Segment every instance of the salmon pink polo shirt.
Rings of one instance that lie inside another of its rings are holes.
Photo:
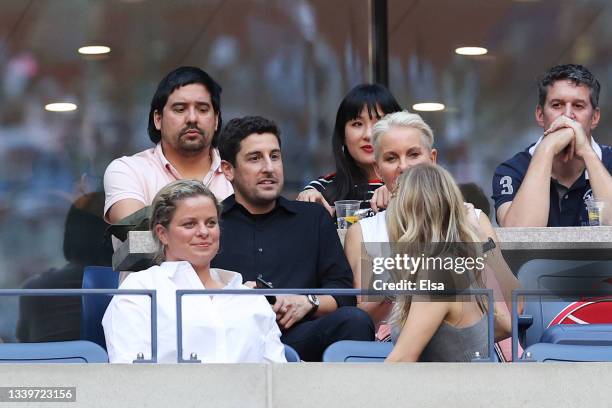
[[[132,156],[126,156],[113,160],[106,169],[104,177],[105,202],[104,211],[104,219],[108,222],[107,213],[111,206],[117,202],[126,199],[136,199],[145,205],[150,205],[158,191],[171,182],[183,178],[172,164],[163,155],[161,144],[159,143],[154,147],[138,153]],[[218,200],[222,201],[233,193],[232,185],[225,177],[221,170],[221,159],[217,149],[210,148],[212,159],[211,168],[202,181],[214,194]]]

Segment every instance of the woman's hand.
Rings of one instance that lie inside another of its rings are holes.
[[[383,185],[375,190],[372,197],[370,201],[370,205],[372,209],[376,212],[386,209],[391,198],[391,193],[385,185]]]
[[[336,208],[330,206],[321,193],[315,189],[311,188],[301,191],[295,200],[299,201],[312,202],[317,202],[323,205],[328,212],[329,212],[332,217]]]

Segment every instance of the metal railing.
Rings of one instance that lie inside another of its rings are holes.
[[[462,295],[477,296],[486,296],[488,307],[488,358],[477,358],[473,361],[485,362],[484,361],[496,362],[494,344],[494,301],[492,289],[473,289],[436,291],[438,290],[426,291],[417,290],[389,291],[363,290],[357,289],[258,289],[254,290],[242,289],[217,289],[213,290],[201,289],[176,290],[177,332],[177,363],[200,363],[201,361],[195,356],[187,360],[183,358],[182,330],[182,296],[193,295],[246,295],[250,296],[293,295],[305,295],[309,294],[321,296],[321,295],[344,296],[417,296],[421,295],[450,296]]]
[[[108,296],[121,295],[134,295],[149,296],[151,299],[151,354],[151,359],[139,358],[137,355],[133,363],[157,363],[157,297],[156,290],[141,289],[137,290],[125,289],[0,289],[0,296],[18,296],[71,296],[104,295]]]
[[[350,289],[259,289],[255,290],[243,289],[218,289],[210,290],[186,289],[176,291],[177,331],[177,363],[196,363],[201,361],[196,358],[183,359],[182,304],[182,296],[193,295],[233,295],[256,296],[287,295],[304,295],[311,294],[320,296],[324,295],[341,296],[422,296],[427,295],[432,296],[455,296],[459,295],[480,296],[486,296],[488,307],[488,358],[478,358],[473,361],[488,361],[495,362],[494,337],[494,306],[493,289],[475,289],[435,291],[410,290],[394,291],[385,291]],[[157,297],[156,290],[98,289],[0,289],[0,296],[66,296],[101,295],[111,296],[118,295],[134,295],[149,296],[151,300],[150,310],[151,314],[151,359],[136,358],[133,363],[157,363]],[[513,292],[513,301],[516,296]],[[514,312],[517,307],[512,307]]]

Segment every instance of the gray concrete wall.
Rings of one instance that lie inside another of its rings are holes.
[[[0,364],[0,386],[74,386],[77,390],[77,403],[0,403],[1,407],[59,406],[72,407],[220,407],[279,408],[324,407],[486,407],[555,407],[612,407],[612,399],[607,391],[612,377],[612,363],[532,363],[498,364],[479,363],[465,364],[330,364],[304,363],[271,365],[246,364],[234,365],[198,365],[194,364],[172,365],[54,365],[18,365]]]

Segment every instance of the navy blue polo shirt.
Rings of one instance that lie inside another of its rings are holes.
[[[590,184],[585,170],[569,189],[561,185],[551,178],[550,191],[550,207],[547,226],[551,227],[588,225],[588,216],[585,202],[593,196]],[[518,191],[525,176],[537,143],[534,143],[524,151],[520,152],[510,159],[497,167],[492,182],[493,198],[496,210],[503,204],[513,200]],[[600,145],[592,141],[593,148],[608,171],[612,171],[612,147],[604,145]]]
[[[222,202],[223,211],[220,223],[221,229],[220,250],[211,263],[213,267],[240,272],[244,281],[255,281],[259,273],[276,288],[353,288],[353,274],[345,255],[334,224],[328,212],[318,203],[291,201],[279,196],[275,208],[269,213],[262,215],[251,215],[232,195]],[[357,300],[354,296],[334,296],[339,306],[354,306]]]

